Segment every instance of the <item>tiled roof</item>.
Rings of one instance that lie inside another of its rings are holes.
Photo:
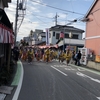
[[[73,27],[73,26],[61,25],[55,25],[57,26],[53,26],[49,29],[52,31],[53,30],[59,29],[63,30],[61,29],[66,29],[75,31],[79,31],[83,32],[85,31],[78,28]]]

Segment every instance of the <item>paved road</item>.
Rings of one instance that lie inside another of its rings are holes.
[[[28,64],[24,62],[23,64],[24,70],[24,75],[22,87],[19,95],[18,100],[100,100],[100,77],[99,73],[91,72],[90,71],[90,70],[80,68],[76,67],[67,66],[56,61],[54,61],[49,63],[39,62],[33,62],[33,64]]]

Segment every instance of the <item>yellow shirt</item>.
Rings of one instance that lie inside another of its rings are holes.
[[[67,56],[67,52],[66,55],[66,60],[70,60],[71,58],[71,52],[69,52]]]
[[[45,52],[46,55],[49,55],[50,54],[50,50],[48,49],[46,49]]]

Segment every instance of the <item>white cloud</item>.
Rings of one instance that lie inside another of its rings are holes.
[[[59,18],[65,19],[66,17],[67,19],[67,15],[63,13],[58,13]]]
[[[50,13],[46,14],[47,17],[54,18],[55,14],[53,13]]]
[[[39,22],[35,22],[33,23],[27,18],[26,17],[22,24],[20,28],[17,36],[17,38],[18,42],[21,38],[22,40],[24,36],[25,37],[29,35],[31,29],[32,30],[34,31],[39,25]]]
[[[34,0],[32,1],[33,0],[28,0],[28,4],[31,5],[36,5],[36,6],[41,4],[38,4],[42,2],[42,0],[36,0],[36,3]]]
[[[54,26],[54,22],[55,20],[54,18],[56,14],[56,12],[55,14],[56,10],[53,11],[52,9],[50,14],[50,9],[45,6],[47,4],[43,5],[39,4],[40,3],[35,3],[34,0],[32,1],[33,0],[27,0],[26,11],[26,15],[24,16],[24,20],[20,28],[17,36],[17,40],[19,40],[23,38],[24,37],[28,36],[30,32],[30,30],[41,29],[45,31],[45,28],[51,28],[49,27]],[[5,9],[7,14],[10,21],[13,22],[13,27],[15,26],[15,22],[16,6],[16,1],[18,0],[13,0],[11,1],[13,2],[9,3],[9,7]],[[67,14],[61,13],[62,12],[58,13],[59,17],[58,18],[58,24],[65,25],[65,19],[66,21],[68,17]],[[44,2],[41,0],[35,0],[37,2]],[[40,16],[48,17],[50,18],[44,18]],[[18,25],[19,27],[19,22],[22,20],[18,20]],[[72,18],[73,16],[71,17],[70,15],[69,18],[73,20]],[[43,12],[42,9],[43,9],[45,8],[45,9]],[[39,16],[34,16],[36,15],[41,15]],[[53,19],[48,19],[51,18]],[[21,19],[20,17],[19,19]]]
[[[59,21],[58,24],[61,25],[65,25],[67,23],[64,21]]]

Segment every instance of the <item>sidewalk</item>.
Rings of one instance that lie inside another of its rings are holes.
[[[14,97],[16,93],[20,80],[23,80],[20,78],[23,73],[22,70],[22,65],[20,61],[19,62],[18,60],[17,65],[13,66],[14,70],[13,74],[12,75],[10,81],[9,79],[9,84],[8,85],[3,87],[3,90],[1,94],[0,92],[0,100],[17,100],[18,93],[16,96],[16,98]],[[7,91],[8,91],[8,92],[7,93]]]

